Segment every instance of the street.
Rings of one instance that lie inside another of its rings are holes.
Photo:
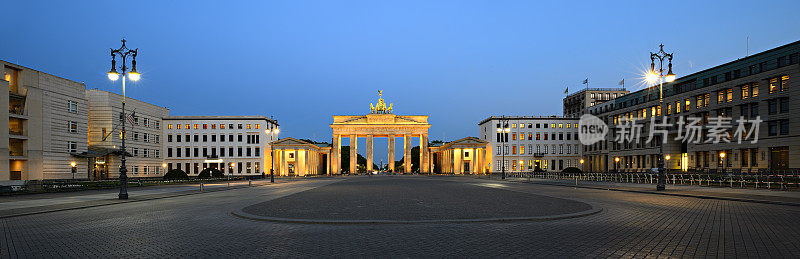
[[[0,252],[3,257],[333,257],[633,257],[655,256],[688,257],[800,257],[800,227],[795,223],[800,214],[800,208],[791,206],[681,197],[476,179],[468,177],[378,176],[311,179],[245,188],[0,219]],[[284,223],[247,219],[234,216],[231,212],[250,207],[250,212],[295,218],[326,219],[338,214],[337,219],[420,219],[497,217],[498,211],[516,216],[560,214],[586,210],[592,206],[602,208],[600,213],[565,219],[503,222],[364,224],[314,224]],[[426,202],[436,202],[429,213],[414,211]],[[346,208],[360,206],[360,210],[347,214]],[[261,212],[251,206],[258,205],[263,207]]]

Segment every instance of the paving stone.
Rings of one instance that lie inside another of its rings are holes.
[[[422,220],[475,219],[498,218],[536,217],[576,213],[592,209],[591,205],[581,202],[495,188],[488,188],[475,184],[466,184],[461,182],[419,177],[394,177],[377,176],[373,177],[356,178],[250,206],[243,208],[244,213],[267,217],[324,220],[397,220],[401,221]]]
[[[0,258],[104,257],[193,257],[473,257],[792,257],[800,257],[800,208],[790,206],[692,198],[514,183],[501,183],[493,188],[523,193],[575,200],[603,207],[604,212],[586,217],[540,222],[418,224],[404,225],[317,225],[264,222],[242,219],[231,215],[231,211],[255,204],[358,178],[338,178],[331,180],[310,180],[272,186],[257,187],[82,209],[0,219]],[[466,185],[498,182],[456,177],[455,182]]]

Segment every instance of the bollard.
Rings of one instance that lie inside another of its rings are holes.
[[[200,186],[200,191],[203,192],[204,192],[204,185],[201,181]]]

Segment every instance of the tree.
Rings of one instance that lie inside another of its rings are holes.
[[[165,180],[173,180],[188,179],[188,175],[182,170],[178,169],[173,169],[169,171],[163,176],[164,181]]]
[[[581,174],[582,172],[583,171],[578,168],[574,167],[567,167],[562,170],[562,173],[571,174]]]
[[[349,146],[341,146],[341,156],[340,167],[343,172],[350,172],[350,150]],[[365,172],[366,164],[367,159],[361,154],[356,154],[358,155],[356,164],[358,172]],[[377,164],[373,163],[373,170],[378,168]]]
[[[415,172],[419,171],[419,146],[415,147],[413,147],[411,151],[411,165],[412,163],[411,172]],[[404,172],[404,160],[405,156],[402,156],[400,160],[396,161],[395,166],[395,172]]]
[[[207,168],[203,170],[198,174],[198,178],[223,178],[224,176],[224,174],[219,170],[215,168]]]

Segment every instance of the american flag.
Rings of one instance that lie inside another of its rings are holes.
[[[132,113],[127,117],[127,119],[131,126],[135,126],[134,125],[135,120],[134,122],[135,110],[134,112],[130,112]]]

